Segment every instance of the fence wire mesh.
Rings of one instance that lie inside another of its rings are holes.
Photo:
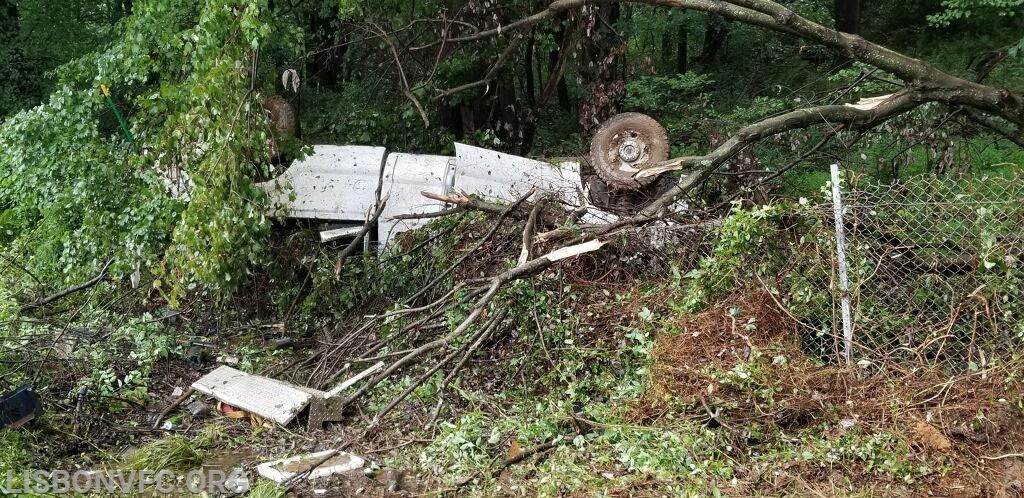
[[[844,189],[842,203],[852,314],[854,361],[893,360],[914,365],[931,365],[954,371],[985,369],[1014,353],[1024,339],[1024,311],[1021,258],[1024,253],[1024,182],[1020,177],[928,176],[912,178],[891,184],[856,184]],[[833,244],[830,290],[833,337],[842,337],[842,324],[837,311],[842,294],[836,283],[836,252]],[[820,227],[834,231],[835,223],[824,223]]]

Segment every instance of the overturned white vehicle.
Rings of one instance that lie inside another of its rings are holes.
[[[624,196],[634,196],[650,187],[651,179],[640,182],[633,178],[634,173],[667,158],[668,148],[664,130],[648,116],[628,113],[611,118],[595,136],[589,159],[599,177],[583,179],[580,161],[544,162],[457,143],[455,157],[388,152],[384,147],[315,145],[311,154],[295,162],[279,177],[260,184],[271,196],[274,215],[332,222],[320,236],[324,242],[357,235],[367,223],[372,223],[378,202],[386,198],[375,224],[378,251],[398,234],[424,225],[430,219],[405,216],[440,212],[451,207],[442,200],[424,196],[424,192],[441,197],[455,195],[475,196],[491,202],[511,202],[536,189],[536,193],[560,202],[568,208],[585,210],[583,222],[610,222],[617,217],[606,209]]]

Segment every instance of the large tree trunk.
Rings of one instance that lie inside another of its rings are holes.
[[[334,85],[344,80],[345,66],[342,62],[345,57],[349,45],[345,43],[339,43],[336,14],[322,15],[318,9],[313,9],[308,24],[311,45],[315,55],[310,58],[308,66],[308,77],[328,86]]]
[[[674,42],[674,38],[672,33],[666,29],[666,31],[661,34],[660,45],[661,45],[659,62],[657,66],[660,71],[667,71],[674,66],[673,54]]]
[[[535,55],[535,37],[532,29],[527,41],[526,52],[524,63],[525,75],[525,88],[526,98],[530,105],[534,105],[536,96],[535,89],[534,61]]]
[[[563,76],[565,64],[571,50],[570,46],[566,43],[569,36],[566,25],[567,17],[563,15],[556,21],[558,26],[554,35],[554,40],[558,48],[557,50],[550,52],[548,66],[550,82],[549,86],[557,92],[559,108],[565,111],[570,109],[569,97],[567,84]],[[544,103],[550,95],[550,89],[546,88],[540,101]]]
[[[593,66],[578,67],[584,83],[587,87],[586,96],[579,108],[578,119],[583,136],[589,137],[597,125],[618,113],[620,100],[624,95],[625,85],[620,68],[625,51],[625,44],[619,37],[614,28],[620,17],[620,4],[612,3],[594,10],[591,17],[584,19],[587,24],[584,32],[592,33],[591,37],[585,39],[582,60],[593,61]]]
[[[5,63],[6,70],[0,74],[0,88],[11,89],[11,99],[0,99],[0,122],[10,113],[17,111],[21,106],[21,102],[26,102],[25,93],[26,82],[30,80],[29,76],[36,76],[23,73],[27,66],[21,46],[20,28],[21,28],[19,11],[16,4],[9,0],[0,0],[0,62]]]
[[[701,53],[699,57],[699,63],[700,67],[706,68],[714,63],[717,59],[729,32],[729,27],[727,22],[721,16],[715,15],[708,15],[706,24],[703,43]]]
[[[686,24],[681,24],[678,29],[676,60],[676,69],[678,73],[685,73],[689,71],[688,40],[688,30]]]

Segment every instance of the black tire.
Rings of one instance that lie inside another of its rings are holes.
[[[642,113],[629,112],[616,115],[601,124],[591,143],[590,160],[597,173],[611,189],[639,190],[655,181],[657,177],[633,178],[636,171],[668,159],[669,147],[666,131],[656,120]],[[623,142],[630,139],[641,145],[638,158],[631,162],[624,161],[620,155],[619,149]]]

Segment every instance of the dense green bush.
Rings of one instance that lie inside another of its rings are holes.
[[[10,256],[25,262],[37,277],[56,287],[89,276],[110,257],[114,257],[113,274],[124,275],[139,267],[158,272],[157,287],[175,297],[190,289],[206,289],[220,296],[234,289],[245,276],[248,263],[259,260],[269,225],[259,206],[263,193],[249,181],[267,163],[266,124],[252,76],[254,55],[273,33],[262,1],[212,0],[204,2],[136,2],[133,13],[118,24],[116,41],[62,66],[57,72],[57,87],[46,103],[7,118],[0,127],[0,172],[0,220]],[[113,120],[99,85],[107,85],[126,116],[136,144],[129,144]],[[184,181],[181,196],[170,195],[167,173],[177,172]]]

